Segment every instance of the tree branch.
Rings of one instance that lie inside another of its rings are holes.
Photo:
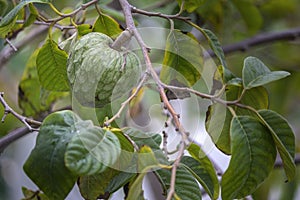
[[[242,52],[249,50],[249,48],[260,45],[275,42],[275,41],[294,40],[300,37],[300,26],[299,28],[291,29],[286,30],[278,32],[262,33],[255,36],[233,44],[227,45],[223,47],[223,50],[225,54],[229,54],[238,51],[244,51]],[[209,51],[209,53],[212,57],[214,55],[212,51]]]
[[[9,133],[1,138],[0,139],[0,153],[2,153],[5,149],[8,146],[13,142],[26,135],[31,132],[28,128],[29,127],[20,127],[22,128],[18,128]]]
[[[47,32],[48,27],[41,27],[41,26],[34,29],[24,36],[18,43],[14,44],[14,47],[19,50],[21,49],[32,42],[38,36]],[[1,50],[0,55],[0,70],[7,62],[16,52],[11,46],[12,45],[7,45]]]
[[[19,114],[11,108],[3,98],[4,94],[3,92],[0,92],[0,103],[3,105],[4,109],[4,114],[1,121],[2,123],[4,122],[7,115],[10,114],[11,114],[20,121],[24,124],[25,124],[29,131],[33,131],[37,130],[35,128],[30,125],[32,125],[36,127],[41,125],[41,122],[31,119],[25,117]]]

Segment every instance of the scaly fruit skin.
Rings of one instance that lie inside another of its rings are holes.
[[[92,107],[102,107],[127,94],[136,84],[141,72],[139,60],[135,54],[131,52],[113,50],[110,46],[113,42],[111,38],[104,34],[100,33],[92,32],[81,37],[74,45],[70,52],[67,65],[67,71],[74,98],[74,96],[81,105]]]

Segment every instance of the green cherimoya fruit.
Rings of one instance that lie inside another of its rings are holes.
[[[81,37],[74,45],[70,51],[67,66],[67,71],[72,90],[72,97],[76,99],[81,105],[92,107],[102,107],[120,98],[128,93],[136,84],[140,76],[141,72],[139,59],[137,57],[133,52],[124,51],[120,50],[120,51],[111,48],[113,41],[111,38],[104,34],[100,33],[92,32]]]

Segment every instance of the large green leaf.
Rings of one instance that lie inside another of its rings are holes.
[[[197,41],[190,37],[184,34],[178,30],[174,30],[169,33],[166,44],[165,52],[162,69],[160,75],[162,81],[168,84],[174,84],[178,86],[191,86],[195,84],[200,78],[201,74],[200,74],[203,66],[202,51]]]
[[[202,196],[201,191],[197,182],[194,177],[184,166],[180,165],[177,169],[175,184],[175,192],[179,198],[186,200],[201,200]],[[171,170],[167,169],[162,169],[155,171],[155,173],[160,181],[161,184],[165,194],[167,194],[168,191],[170,187],[171,174]]]
[[[242,72],[243,80],[243,84],[245,89],[249,89],[255,87],[261,86],[266,84],[286,77],[290,75],[291,74],[285,71],[275,71],[271,72],[269,68],[262,62],[258,59],[254,57],[248,57],[244,60],[244,64]]]
[[[230,154],[231,150],[230,133],[230,124],[232,119],[232,115],[230,111],[223,105],[217,103],[213,103],[208,109],[206,119],[206,129],[212,139],[218,148],[226,154]],[[256,87],[246,91],[240,103],[250,106],[258,110],[261,109],[268,109],[268,93],[264,87]],[[226,86],[226,94],[222,97],[228,101],[232,101],[238,99],[241,94],[243,90],[242,86],[239,83],[239,81],[236,83]],[[234,111],[239,115],[247,115],[256,116],[256,114],[251,111],[237,107],[238,106],[233,106]]]
[[[8,14],[4,16],[0,22],[0,37],[5,37],[7,33],[11,31],[12,28],[15,24],[17,17],[18,14],[21,9],[26,5],[30,3],[48,3],[51,1],[49,0],[22,0],[18,5],[11,10]]]
[[[266,179],[273,168],[276,156],[276,147],[268,130],[256,119],[249,116],[237,116],[232,119],[230,133],[232,146],[231,147],[232,156],[229,165],[222,178],[221,184],[222,188],[221,195],[222,193],[222,199],[227,200],[238,198],[242,198],[253,193],[262,182]]]
[[[56,42],[49,38],[42,47],[39,51],[36,61],[37,69],[40,82],[43,88],[44,88],[51,91],[69,91],[69,84],[66,67],[67,61],[68,56],[66,52],[60,49],[56,43]]]
[[[219,182],[213,165],[209,159],[197,144],[192,143],[188,148],[188,150],[192,157],[190,157],[184,156],[181,161],[181,163],[184,163],[188,168],[188,169],[194,176],[203,187],[212,199],[217,199],[219,196]]]
[[[279,153],[283,162],[283,166],[287,176],[288,181],[290,181],[295,177],[296,167],[294,162],[295,152],[295,137],[293,132],[287,121],[282,116],[275,112],[270,110],[261,110],[258,112],[262,119],[264,124],[265,124],[271,133],[278,150]]]
[[[245,0],[230,0],[239,11],[248,28],[251,33],[256,32],[261,26],[263,22],[263,19],[258,9],[255,5],[253,1]]]
[[[76,181],[78,176],[70,171],[65,165],[64,160],[64,155],[68,144],[75,135],[77,130],[76,123],[80,123],[81,120],[71,111],[61,111],[49,115],[43,122],[38,135],[35,148],[32,151],[24,166],[24,170],[28,177],[51,199],[64,199],[73,187]]]
[[[120,144],[118,139],[111,131],[98,127],[94,126],[90,120],[85,122],[77,125],[77,130],[76,134],[69,143],[66,150],[65,157],[65,163],[68,168],[75,173],[79,175],[90,175],[102,172],[108,167],[111,167],[118,158],[120,154],[121,150]]]
[[[96,199],[99,197],[107,197],[130,181],[135,174],[133,173],[124,172],[124,168],[129,172],[128,167],[130,166],[133,155],[133,146],[123,134],[122,132],[112,129],[111,131],[117,136],[121,145],[121,153],[118,159],[114,164],[112,168],[108,168],[101,173],[87,176],[81,176],[78,183],[80,190],[81,194],[87,199]]]
[[[94,32],[98,32],[103,33],[113,38],[116,38],[122,31],[122,30],[119,25],[114,19],[107,15],[103,13],[100,13],[98,17],[93,26],[93,30]]]
[[[24,115],[36,118],[39,118],[45,112],[47,113],[51,108],[53,103],[58,99],[67,95],[67,93],[48,91],[44,91],[41,87],[37,73],[36,64],[36,59],[38,51],[35,51],[28,60],[20,82],[19,84],[18,99],[19,106],[22,110]]]

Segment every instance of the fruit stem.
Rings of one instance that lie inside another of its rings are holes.
[[[127,29],[123,31],[116,39],[111,45],[111,49],[112,48],[118,51],[121,51],[122,46],[125,46],[123,45],[127,43],[126,42],[130,40],[132,36],[132,33]]]

